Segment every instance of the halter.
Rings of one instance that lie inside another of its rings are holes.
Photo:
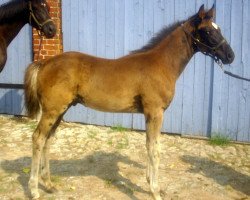
[[[41,30],[43,26],[50,22],[52,22],[52,20],[51,19],[47,19],[45,22],[41,23],[39,22],[34,14],[31,1],[29,1],[29,14],[30,12],[29,21],[30,25],[31,23],[32,18],[33,19],[37,25],[39,30]]]
[[[218,62],[220,62],[218,57],[215,54],[216,50],[223,44],[227,41],[224,38],[214,47],[209,46],[206,44],[202,42],[198,39],[196,38],[190,33],[185,29],[184,24],[181,24],[183,31],[187,34],[193,39],[194,43],[196,46],[202,53],[211,57],[219,64]],[[210,52],[202,50],[201,50],[197,44],[202,45],[200,46],[206,47],[209,51],[210,49]]]
[[[43,39],[43,34],[41,30],[43,26],[50,22],[53,22],[51,21],[53,20],[49,19],[42,23],[39,22],[34,14],[31,1],[29,1],[29,14],[30,12],[29,18],[29,22],[31,25],[31,20],[33,19],[37,25],[39,30],[37,30],[38,34],[40,37],[40,42],[39,49],[38,53],[37,60],[39,60],[41,50]]]
[[[211,47],[206,44],[202,42],[198,39],[196,38],[190,33],[185,29],[184,24],[181,24],[181,26],[184,32],[191,37],[194,41],[194,43],[199,50],[204,54],[209,56],[213,58],[218,65],[219,65],[223,72],[224,73],[232,77],[243,80],[248,81],[250,81],[250,79],[248,78],[243,77],[232,73],[224,69],[224,65],[223,64],[220,60],[215,54],[215,52],[222,44],[226,42],[227,41],[223,38],[221,42],[214,47]],[[197,44],[201,45],[211,50],[211,52],[203,51],[201,50]]]

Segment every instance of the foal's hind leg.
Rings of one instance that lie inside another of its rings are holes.
[[[163,113],[162,109],[158,109],[147,113],[145,113],[146,123],[146,131],[147,133],[146,144],[148,155],[147,177],[147,179],[150,185],[150,189],[152,193],[155,200],[161,200],[160,193],[160,189],[158,183],[158,171],[160,156],[160,141],[159,143],[160,132],[162,125],[163,117]]]
[[[41,155],[43,148],[53,126],[58,118],[59,117],[55,114],[43,113],[40,121],[38,125],[38,126],[33,134],[32,138],[33,146],[33,151],[31,169],[31,173],[29,182],[29,186],[31,193],[32,198],[35,199],[39,198],[38,185],[38,178],[39,166],[41,158]]]
[[[60,116],[50,132],[49,136],[47,138],[42,152],[41,159],[41,177],[45,186],[47,191],[51,193],[55,192],[57,191],[56,187],[52,184],[50,174],[49,157],[50,147],[51,141],[56,129],[60,123],[62,118],[61,116]]]

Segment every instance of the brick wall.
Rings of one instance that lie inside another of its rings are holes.
[[[33,59],[34,61],[40,59],[39,60],[43,59],[62,53],[63,49],[62,42],[62,38],[61,19],[61,0],[47,0],[47,1],[50,6],[50,15],[52,19],[56,25],[57,31],[57,33],[55,37],[51,39],[46,39],[44,36],[43,39],[40,54],[39,55],[40,40],[40,37],[35,29],[32,30],[33,36],[32,43],[33,41]],[[38,53],[39,57],[39,58],[38,57]]]

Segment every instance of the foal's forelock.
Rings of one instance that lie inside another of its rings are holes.
[[[12,20],[16,19],[18,16],[20,19],[20,13],[21,13],[25,10],[27,10],[27,1],[21,0],[12,0],[12,1],[5,3],[4,4],[0,6],[0,23],[7,23]]]

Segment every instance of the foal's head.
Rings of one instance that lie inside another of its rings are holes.
[[[215,16],[215,10],[214,6],[209,10],[206,12],[204,9],[204,5],[202,5],[199,10],[197,14],[191,18],[190,19],[190,24],[192,28],[192,32],[187,34],[191,34],[193,48],[195,52],[199,51],[205,54],[210,56],[217,62],[221,61],[221,62],[225,64],[229,64],[233,62],[235,56],[233,50],[223,36],[219,27],[219,26],[214,23],[213,20]]]
[[[56,33],[56,29],[55,25],[51,19],[49,13],[49,6],[46,0],[29,0],[28,2],[30,15],[29,18],[29,23],[34,27],[42,32],[48,38],[53,38]]]

